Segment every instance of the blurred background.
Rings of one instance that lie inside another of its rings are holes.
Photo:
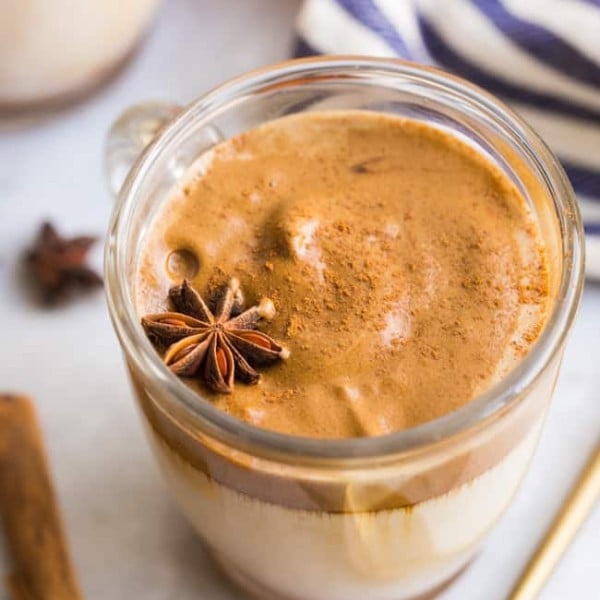
[[[167,498],[145,442],[125,378],[119,349],[100,293],[55,310],[43,310],[26,294],[22,258],[43,219],[53,220],[66,235],[89,233],[103,237],[113,204],[103,169],[105,137],[112,123],[129,105],[152,99],[185,104],[226,79],[254,68],[317,50],[397,54],[461,69],[450,53],[434,45],[426,47],[413,34],[405,8],[413,3],[396,2],[394,17],[407,27],[396,36],[371,8],[372,2],[313,0],[305,5],[299,0],[88,0],[78,3],[67,0],[0,0],[0,326],[4,343],[0,349],[0,388],[33,394],[38,405],[74,557],[86,595],[93,599],[137,598],[230,600],[240,597],[208,562],[202,547]],[[444,600],[502,600],[571,487],[597,440],[600,429],[600,373],[597,350],[600,337],[600,287],[590,279],[568,349],[555,400],[532,469],[518,497],[471,569],[443,596]],[[581,162],[591,172],[600,159],[600,70],[577,71],[578,57],[555,58],[559,91],[549,95],[564,102],[553,109],[561,118],[553,124],[536,114],[570,162]],[[600,597],[600,515],[596,509],[542,595],[542,600],[572,598],[594,600]],[[446,0],[446,22],[466,27],[474,54],[485,62],[487,38],[469,13],[452,12],[466,2]],[[562,4],[585,5],[598,11],[578,35],[583,44],[594,30],[598,34],[590,55],[600,65],[600,5],[592,0],[562,0]],[[595,180],[584,176],[582,198],[591,237],[600,221]],[[559,0],[531,1],[540,15],[553,10]],[[102,249],[98,243],[91,261],[100,270]],[[578,119],[576,130],[563,128],[569,118]],[[436,14],[433,2],[422,2],[428,14]],[[521,79],[535,81],[537,73],[524,71]],[[7,569],[7,557],[0,553],[0,572]],[[536,119],[535,101],[524,108]],[[590,255],[597,269],[600,259],[595,248]],[[544,61],[544,71],[552,70],[550,54]],[[570,75],[563,68],[570,59],[574,66]],[[569,103],[584,112],[570,114]],[[101,18],[89,17],[100,6]],[[482,8],[486,0],[471,3]],[[0,588],[0,600],[8,599]]]

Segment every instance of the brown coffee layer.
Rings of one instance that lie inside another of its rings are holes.
[[[370,476],[355,479],[343,471],[320,470],[320,477],[313,477],[314,470],[303,474],[293,465],[287,468],[281,464],[264,461],[236,449],[225,446],[199,430],[184,413],[174,414],[169,407],[170,402],[153,399],[144,386],[143,382],[132,368],[130,372],[139,403],[152,435],[156,437],[160,452],[172,453],[192,469],[202,472],[216,482],[245,495],[268,503],[301,510],[337,513],[353,513],[400,509],[410,510],[417,504],[441,496],[475,479],[500,462],[541,422],[554,382],[554,371],[546,376],[546,380],[534,395],[491,420],[483,436],[474,431],[449,441],[436,450],[430,448],[431,453],[438,453],[438,459],[428,466],[423,466],[408,477],[401,463],[395,464],[391,475],[383,477],[365,469],[362,474],[369,472]]]
[[[168,199],[155,219],[143,249],[138,272],[136,302],[140,315],[167,309],[167,289],[187,276],[198,290],[210,298],[216,288],[235,276],[240,280],[248,306],[267,296],[274,301],[278,314],[261,328],[292,351],[289,359],[263,371],[261,382],[253,387],[238,383],[232,395],[211,394],[198,378],[185,379],[188,385],[223,411],[261,427],[296,435],[334,438],[377,435],[413,427],[458,409],[498,379],[535,341],[546,317],[548,296],[546,263],[537,228],[519,191],[490,161],[450,134],[422,123],[364,112],[333,112],[288,117],[269,123],[225,142],[195,165],[196,172]]]

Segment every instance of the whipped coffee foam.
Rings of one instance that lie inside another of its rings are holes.
[[[491,161],[451,134],[423,123],[364,111],[336,111],[289,116],[273,121],[219,144],[194,164],[154,217],[140,255],[136,285],[136,306],[141,315],[169,310],[168,290],[183,277],[168,267],[171,255],[193,256],[196,267],[188,276],[193,286],[207,299],[231,277],[238,278],[248,306],[268,296],[276,307],[275,319],[260,324],[264,331],[291,351],[291,358],[262,370],[260,385],[237,384],[233,395],[210,393],[200,376],[184,378],[185,383],[224,412],[261,427],[285,433],[316,437],[376,436],[416,426],[460,408],[504,376],[535,342],[545,322],[549,300],[547,260],[537,225],[521,192]]]

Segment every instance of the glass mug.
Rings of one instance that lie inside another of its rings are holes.
[[[532,457],[556,380],[565,343],[579,303],[583,280],[582,228],[575,197],[563,171],[549,149],[519,117],[483,90],[438,70],[395,60],[354,57],[328,57],[284,62],[231,80],[184,108],[150,103],[130,110],[115,125],[109,138],[107,164],[112,186],[119,189],[124,173],[129,172],[119,194],[106,247],[106,285],[109,308],[153,449],[172,495],[228,576],[257,597],[292,600],[399,600],[424,597],[442,589],[468,565],[484,539],[511,501]],[[132,298],[137,252],[158,207],[192,162],[213,144],[274,118],[293,113],[358,108],[424,121],[456,134],[494,161],[518,186],[538,222],[549,253],[551,305],[548,321],[533,349],[500,382],[461,409],[424,425],[380,437],[333,440],[303,438],[260,429],[217,410],[169,372],[144,334]],[[149,144],[130,170],[132,160]]]

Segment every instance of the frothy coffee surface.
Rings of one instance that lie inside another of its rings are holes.
[[[251,386],[238,382],[232,395],[210,393],[199,378],[183,381],[223,411],[262,427],[292,434],[330,438],[378,435],[415,426],[459,408],[491,385],[531,347],[545,322],[548,302],[548,271],[537,227],[517,189],[495,166],[469,146],[447,133],[421,123],[372,113],[339,111],[292,116],[273,121],[222,143],[198,161],[179,188],[167,199],[152,223],[138,264],[136,299],[139,316],[168,309],[167,290],[185,277],[207,298],[234,275],[240,280],[247,306],[269,296],[278,310],[274,320],[261,323],[260,328],[289,348],[291,357],[263,370],[260,384]]]

